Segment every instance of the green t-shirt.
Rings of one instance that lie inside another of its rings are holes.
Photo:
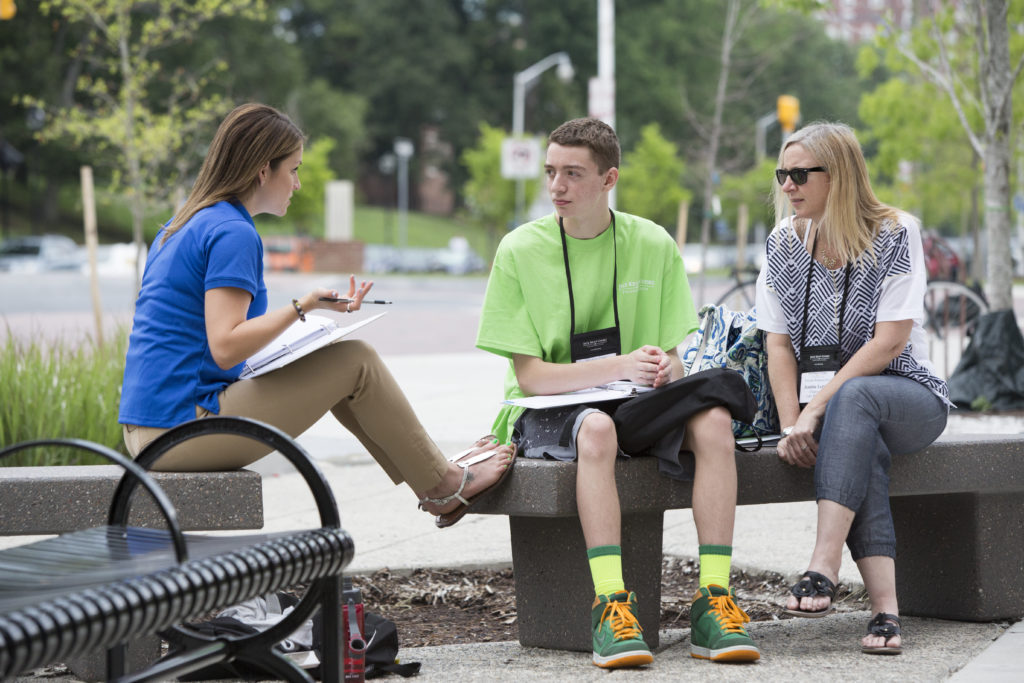
[[[504,399],[524,397],[515,376],[512,354],[527,355],[558,363],[571,363],[569,296],[557,217],[553,214],[518,227],[503,238],[497,250],[484,301],[476,347],[510,359],[504,387]],[[671,351],[699,324],[681,256],[673,239],[662,227],[645,219],[616,211],[614,231],[618,256],[617,289],[621,350],[624,355],[649,344]],[[576,334],[614,326],[612,283],[615,261],[612,242],[613,231],[610,227],[594,239],[576,239],[566,235],[575,303]],[[502,442],[509,441],[513,425],[524,409],[505,404],[491,429]]]

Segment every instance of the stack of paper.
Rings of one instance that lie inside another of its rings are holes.
[[[380,313],[347,326],[341,326],[333,318],[308,313],[304,322],[298,320],[270,343],[246,361],[239,379],[245,379],[258,376],[284,366],[322,347],[335,342],[354,331],[386,314]]]

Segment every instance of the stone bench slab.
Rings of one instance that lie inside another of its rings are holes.
[[[110,501],[124,471],[117,465],[88,466],[0,467],[0,536],[58,534],[106,524]],[[261,529],[264,522],[261,477],[256,471],[244,470],[216,472],[151,472],[153,477],[171,499],[183,531]],[[130,521],[132,525],[164,528],[165,524],[152,501],[143,490],[136,494]]]

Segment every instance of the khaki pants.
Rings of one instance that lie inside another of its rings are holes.
[[[220,415],[250,417],[273,425],[294,437],[305,431],[328,411],[362,443],[396,484],[406,482],[414,491],[421,492],[437,486],[446,470],[447,461],[436,445],[426,433],[397,383],[374,349],[362,340],[344,340],[318,350],[284,367],[252,379],[239,380],[226,387],[219,395]],[[268,454],[270,450],[258,441],[230,435],[216,435],[191,439],[163,455],[152,469],[160,471],[215,471],[241,468]],[[167,429],[124,425],[124,440],[130,454],[134,456]],[[210,411],[197,407],[196,418],[211,417]]]

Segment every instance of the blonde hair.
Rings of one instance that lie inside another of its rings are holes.
[[[189,196],[165,230],[164,242],[200,210],[221,201],[244,197],[258,185],[258,173],[268,162],[273,171],[286,158],[301,148],[304,140],[304,134],[286,115],[267,105],[250,103],[237,107],[226,116],[219,126]]]
[[[829,177],[829,189],[819,231],[841,262],[852,262],[869,253],[874,258],[873,241],[887,221],[896,230],[901,224],[898,211],[878,200],[871,187],[865,160],[859,143],[852,129],[843,123],[816,122],[798,130],[787,138],[779,154],[778,168],[784,167],[783,156],[789,146],[799,143],[822,166],[827,169]],[[793,214],[793,210],[788,198],[778,183],[773,181],[776,224]]]

